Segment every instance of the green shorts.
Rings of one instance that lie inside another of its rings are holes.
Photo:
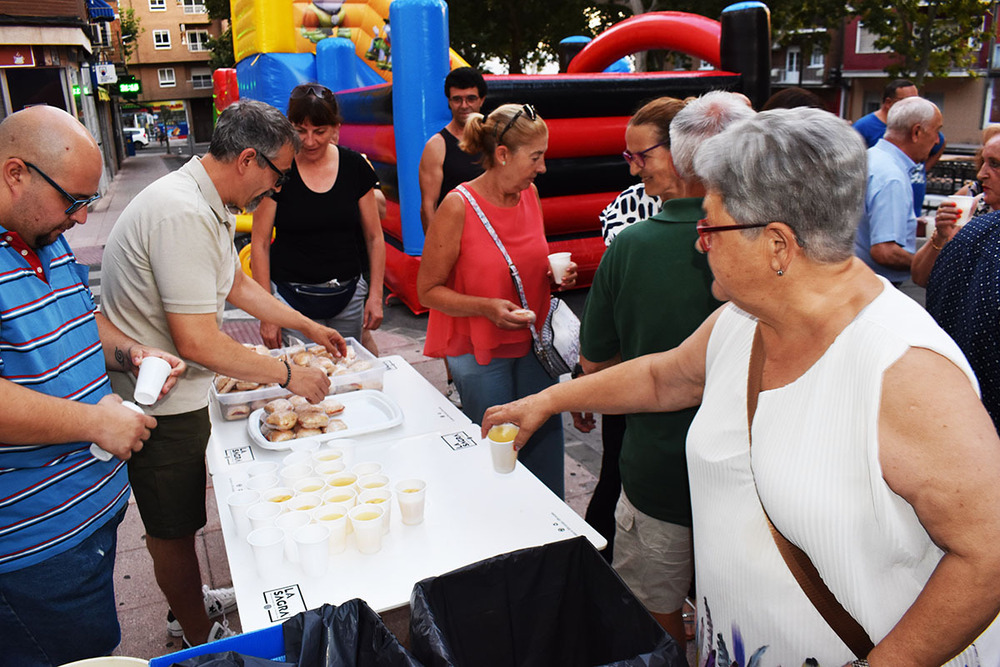
[[[192,535],[206,525],[206,473],[205,454],[211,430],[208,407],[191,412],[174,415],[157,416],[157,426],[140,451],[134,453],[128,463],[128,476],[140,515],[148,535],[161,539],[176,539]]]

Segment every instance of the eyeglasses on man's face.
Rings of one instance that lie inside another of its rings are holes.
[[[478,94],[471,94],[467,95],[454,95],[449,97],[449,101],[455,106],[459,106],[463,104],[473,105],[481,99]]]
[[[39,168],[31,162],[23,161],[26,167],[35,171],[67,200],[71,204],[63,211],[67,215],[71,215],[82,208],[101,198],[101,194],[97,193],[84,199],[79,199],[70,194]]]
[[[700,220],[695,227],[699,237],[699,246],[702,252],[708,252],[711,247],[711,234],[719,232],[741,230],[766,227],[770,222],[748,224],[744,225],[732,225],[710,226],[707,219]]]
[[[281,188],[287,181],[289,177],[289,174],[278,169],[273,163],[263,152],[259,151],[257,153],[278,176],[275,183],[274,188]]]
[[[517,111],[504,127],[502,131],[497,136],[496,143],[500,145],[506,132],[511,128],[522,115],[524,115],[533,122],[536,120],[537,116],[536,112],[533,106],[529,104],[524,104],[521,109]]]
[[[659,147],[669,147],[669,141],[663,141],[641,151],[633,152],[626,150],[621,154],[628,164],[634,164],[637,168],[641,169],[645,166],[646,156],[648,153]]]

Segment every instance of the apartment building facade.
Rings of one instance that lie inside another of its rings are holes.
[[[186,139],[191,132],[195,141],[209,141],[212,131],[212,73],[209,66],[210,52],[207,43],[209,38],[217,38],[221,31],[221,22],[210,19],[202,0],[119,0],[120,10],[132,9],[141,28],[126,64],[129,72],[141,82],[142,92],[135,102],[123,104],[121,113],[130,121],[146,127],[152,141],[162,128],[174,140]]]

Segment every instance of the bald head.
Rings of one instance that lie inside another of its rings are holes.
[[[62,167],[68,159],[76,157],[88,160],[100,160],[100,152],[96,142],[86,127],[70,114],[56,107],[44,106],[34,106],[12,114],[0,124],[0,161],[15,157],[56,169],[57,165]]]
[[[59,235],[75,225],[86,221],[87,209],[78,202],[92,200],[99,186],[102,171],[101,154],[96,142],[87,129],[71,115],[55,107],[37,106],[13,114],[0,123],[0,219],[7,230],[17,232],[30,247],[37,248],[53,243]]]

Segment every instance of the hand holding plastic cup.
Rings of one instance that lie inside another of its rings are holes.
[[[145,405],[152,405],[158,398],[171,370],[170,363],[160,357],[146,356],[141,361],[133,397],[136,402]]]
[[[426,483],[419,479],[406,479],[396,484],[396,493],[401,513],[402,523],[406,525],[416,525],[422,523],[424,516],[424,512],[426,489]]]
[[[507,474],[514,470],[517,459],[517,452],[512,444],[520,428],[513,424],[506,423],[492,426],[488,433],[487,438],[490,444],[490,448],[494,470],[499,473]]]
[[[956,227],[961,227],[971,220],[972,215],[977,205],[977,198],[973,196],[952,195],[945,200],[957,206],[959,218],[954,223]]]
[[[561,284],[571,260],[571,252],[556,252],[548,255],[549,264],[552,272],[553,280],[556,284]]]
[[[110,452],[101,448],[100,446],[93,442],[90,446],[90,454],[101,461],[108,461],[115,456]],[[143,410],[137,405],[129,401],[122,401],[122,406],[132,410],[140,414],[145,414]]]

